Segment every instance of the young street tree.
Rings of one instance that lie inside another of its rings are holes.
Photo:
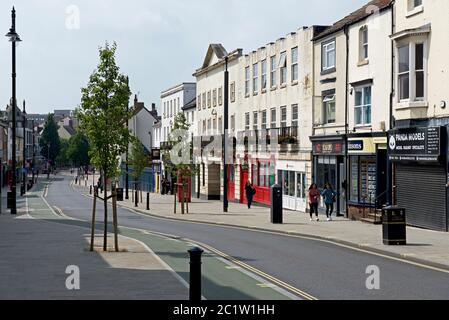
[[[190,137],[188,135],[188,130],[190,126],[184,114],[182,113],[178,113],[174,120],[173,128],[169,135],[169,144],[174,147],[170,150],[164,150],[163,155],[166,169],[172,177],[176,179],[178,183],[185,185],[188,183],[188,179],[195,174],[195,167],[191,162],[192,154]],[[183,211],[184,188],[182,189],[181,195],[182,209]]]
[[[131,174],[136,182],[135,188],[136,198],[137,196],[137,190],[141,188],[141,183],[140,178],[146,166],[149,164],[148,159],[149,159],[145,152],[143,144],[136,137],[132,137],[131,141],[132,143],[132,148],[130,157],[129,161],[132,166],[133,170]],[[138,202],[136,199],[136,203]]]
[[[107,252],[107,225],[108,219],[107,208],[107,185],[108,179],[116,178],[120,173],[118,168],[120,156],[127,150],[130,134],[125,125],[132,113],[132,108],[128,111],[129,98],[131,94],[127,77],[121,74],[115,60],[116,44],[110,45],[106,43],[99,51],[100,62],[90,78],[86,88],[82,88],[82,94],[81,103],[77,111],[81,132],[86,135],[90,146],[89,154],[93,165],[100,169],[103,182],[104,198],[104,231],[103,250]],[[118,232],[116,210],[113,209],[113,218],[115,241],[115,250],[118,251]],[[95,219],[93,211],[93,229]],[[92,249],[93,239],[90,247]]]
[[[59,136],[58,131],[57,125],[54,120],[53,114],[49,114],[45,123],[41,138],[39,143],[41,150],[41,155],[45,158],[49,160],[54,164],[56,159],[59,154],[61,145]]]

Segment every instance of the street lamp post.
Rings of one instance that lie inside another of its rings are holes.
[[[34,130],[35,128],[34,124],[34,120],[32,120],[32,156],[32,166],[31,164],[32,170],[32,184],[33,186],[35,182],[34,178],[35,180],[35,134]]]
[[[22,171],[23,169],[22,176],[22,182],[21,195],[27,194],[26,193],[26,181],[27,177],[25,171],[26,173],[26,141],[27,143],[26,136],[26,127],[27,123],[26,114],[26,104],[24,99],[23,104],[23,162]]]
[[[11,202],[11,214],[17,214],[16,197],[16,132],[16,110],[17,106],[16,95],[16,42],[20,42],[21,40],[19,36],[16,32],[15,25],[15,20],[16,16],[15,12],[15,8],[13,7],[11,12],[11,16],[12,24],[10,30],[6,35],[9,39],[12,44],[12,109],[12,180],[11,191],[12,195]]]
[[[127,141],[127,146],[125,158],[125,199],[128,200],[129,198],[129,178],[128,169],[129,171],[128,162],[128,157],[129,145],[129,141]],[[126,127],[128,131],[129,129],[129,121],[128,116],[129,118],[128,112],[129,114],[129,107],[127,103],[126,112]],[[127,77],[126,79],[129,86],[129,78]]]
[[[47,150],[47,180],[49,180],[50,172],[50,149],[51,143],[48,143],[47,146],[48,147]]]
[[[228,168],[226,156],[226,152],[228,124],[228,89],[229,83],[228,62],[228,58],[226,55],[225,60],[224,85],[224,119],[223,150],[223,184],[224,188],[223,197],[223,212],[228,213],[228,181],[227,172],[228,174],[227,168]]]

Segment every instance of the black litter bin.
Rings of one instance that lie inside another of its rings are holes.
[[[7,209],[11,209],[13,205],[13,193],[10,191],[8,191],[7,194]]]
[[[123,188],[118,188],[116,189],[117,195],[117,201],[123,201],[124,198],[123,193],[124,195]]]
[[[282,224],[283,222],[283,214],[282,193],[282,187],[276,184],[271,187],[271,222],[274,224]]]
[[[406,217],[404,208],[392,207],[386,207],[382,209],[383,240],[384,245],[406,245]]]

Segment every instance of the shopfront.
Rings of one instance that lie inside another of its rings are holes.
[[[387,197],[387,138],[386,133],[368,133],[348,136],[349,175],[348,216],[354,219],[367,218],[366,213],[373,212],[376,208],[380,208],[386,203]]]
[[[276,164],[277,176],[278,184],[283,188],[283,208],[291,210],[305,212],[307,207],[307,188],[308,190],[306,171],[306,163],[299,161],[290,161],[278,160]]]
[[[448,187],[447,155],[446,157],[447,131],[446,127],[417,127],[413,128],[396,129],[389,132],[388,141],[388,157],[394,163],[393,178],[393,196],[397,205],[406,209],[407,224],[414,226],[441,231],[448,231],[448,216],[447,211]]]
[[[337,202],[335,208],[337,214],[344,214],[346,211],[346,177],[345,154],[345,140],[343,135],[337,135],[339,136],[310,137],[313,145],[313,162],[314,166],[313,173],[313,181],[317,184],[319,189],[323,191],[325,184],[330,184],[337,193]],[[320,203],[320,207],[324,208],[324,203]]]

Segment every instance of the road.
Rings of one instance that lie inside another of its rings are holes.
[[[136,228],[172,235],[197,241],[212,247],[266,274],[303,291],[319,299],[361,299],[365,300],[384,299],[449,299],[449,273],[415,265],[325,242],[248,230],[211,225],[161,219],[142,215],[128,209],[120,208],[118,212],[120,226]],[[70,176],[53,182],[49,187],[46,199],[50,205],[60,208],[65,215],[78,219],[90,221],[92,201],[70,187]],[[379,289],[369,290],[366,285],[368,276],[366,269],[373,265],[379,269]],[[100,205],[97,212],[99,223],[103,216],[102,205]]]

